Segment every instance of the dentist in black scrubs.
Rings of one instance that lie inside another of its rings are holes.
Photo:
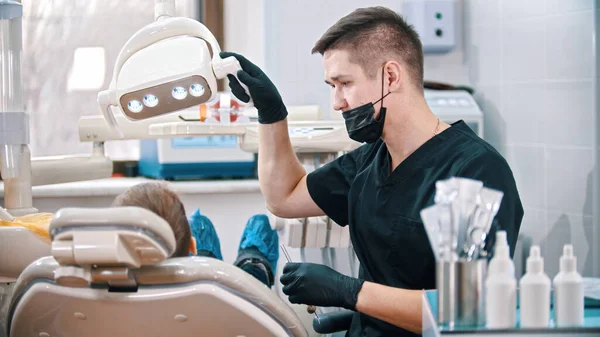
[[[342,307],[355,311],[348,336],[411,336],[421,333],[421,305],[423,289],[435,289],[435,262],[419,212],[433,203],[436,182],[453,176],[470,178],[482,181],[486,187],[502,190],[504,196],[496,218],[499,228],[506,231],[510,246],[514,250],[523,214],[523,209],[511,169],[501,154],[480,138],[461,120],[449,126],[432,113],[425,100],[423,89],[423,51],[418,35],[398,14],[387,8],[373,7],[358,9],[342,18],[326,31],[311,51],[322,55],[325,81],[333,92],[334,108],[343,115],[350,138],[365,144],[307,175],[292,149],[288,132],[286,107],[276,88],[262,70],[241,55],[223,52],[221,57],[236,56],[244,70],[238,72],[239,80],[247,85],[259,114],[259,181],[270,211],[279,217],[294,218],[327,215],[340,226],[350,226],[351,240],[361,265],[360,278],[345,276],[324,265],[305,263],[288,263],[280,280],[291,302],[311,305]],[[250,99],[237,80],[230,76],[230,86],[234,94],[243,101]]]

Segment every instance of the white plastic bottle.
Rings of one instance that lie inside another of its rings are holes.
[[[576,271],[577,261],[573,253],[573,249],[572,245],[565,245],[563,249],[563,254],[560,260],[560,271],[553,280],[554,284],[554,294],[555,322],[558,327],[570,326],[579,326],[583,325],[584,319],[584,302],[583,283],[581,275]]]
[[[520,279],[520,326],[526,328],[543,328],[548,327],[550,316],[550,300],[551,280],[544,272],[544,261],[541,255],[539,246],[532,246],[530,249],[530,254],[527,260],[526,267],[526,274]]]
[[[494,249],[494,256],[489,264],[486,282],[486,326],[489,328],[513,328],[516,323],[516,283],[514,264],[510,257],[510,252],[505,231],[498,231],[496,235],[496,241]]]

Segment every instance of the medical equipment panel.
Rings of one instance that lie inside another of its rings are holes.
[[[183,179],[212,178],[244,178],[256,176],[256,155],[242,150],[238,147],[238,135],[216,135],[214,136],[200,136],[168,139],[142,140],[140,144],[140,151],[139,172],[142,176],[160,179],[172,179],[176,180]]]
[[[140,152],[139,171],[142,176],[160,179],[171,179],[176,180],[206,178],[243,178],[256,177],[256,170],[257,162],[255,153],[245,151],[239,147],[239,136],[235,134],[213,134],[207,129],[207,133],[194,136],[170,138],[161,138],[154,140],[142,140],[140,144]],[[194,111],[200,116],[196,119],[191,119],[181,116],[181,120],[185,120],[183,127],[189,130],[190,126],[204,125],[210,127],[211,125],[217,128],[221,126],[245,126],[249,124],[249,118],[245,117],[243,113],[244,107],[230,95],[222,93],[219,96],[219,102],[211,105],[201,105],[196,109],[188,109],[187,114],[189,118],[189,110]]]

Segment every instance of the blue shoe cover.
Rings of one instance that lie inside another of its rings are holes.
[[[267,216],[263,214],[253,216],[249,219],[243,233],[238,250],[238,254],[242,250],[251,247],[255,247],[269,262],[274,275],[276,275],[276,269],[279,256],[279,247],[277,231],[271,228],[269,220]]]
[[[188,220],[191,228],[192,236],[195,238],[197,251],[207,251],[213,254],[218,260],[223,260],[221,250],[219,238],[211,221],[205,216],[200,214],[200,210],[198,208]]]

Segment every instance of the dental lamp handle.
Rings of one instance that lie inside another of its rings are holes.
[[[248,86],[239,79],[237,74],[239,70],[243,70],[238,60],[234,56],[230,56],[223,59],[217,60],[213,60],[213,70],[217,78],[224,78],[229,74],[235,77],[250,99],[248,103],[245,104],[248,106],[253,106],[253,102]]]
[[[110,106],[114,104],[111,103],[117,99],[110,96],[114,93],[114,91],[108,90],[104,90],[99,93],[97,97],[98,102],[105,119],[113,131],[117,133],[117,137],[120,139],[124,139],[124,134],[122,130],[117,127],[117,123],[115,117],[110,110]]]
[[[249,102],[246,103],[246,106],[253,106],[254,104],[252,97],[250,94],[250,92],[248,86],[241,81],[240,80],[237,75],[237,71],[231,74],[232,75],[233,75],[240,84],[250,99],[249,98]],[[241,70],[241,68],[238,63],[239,70]]]

